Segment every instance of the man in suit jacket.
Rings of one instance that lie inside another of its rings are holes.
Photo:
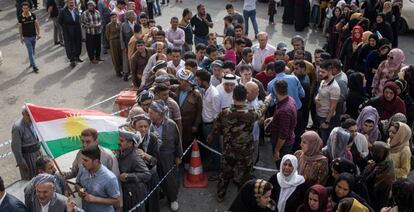
[[[26,207],[22,202],[12,195],[7,193],[6,194],[4,183],[1,177],[0,178],[0,211],[3,212],[26,212],[28,211]]]
[[[67,0],[66,7],[60,12],[58,20],[60,25],[62,26],[66,53],[72,67],[76,66],[76,62],[83,62],[79,57],[81,53],[82,45],[80,18],[79,12],[75,5],[74,0]]]
[[[32,182],[36,190],[35,194],[32,194],[30,198],[26,198],[26,204],[28,207],[29,211],[34,212],[41,212],[45,210],[49,212],[62,211],[62,212],[66,211],[66,208],[68,200],[65,196],[55,192],[54,176],[49,174],[44,173],[38,175],[34,178],[33,178]],[[25,188],[25,197],[27,191]]]
[[[123,68],[123,77],[124,81],[128,81],[128,79],[130,71],[128,55],[128,44],[130,40],[134,33],[134,29],[136,24],[136,16],[133,10],[130,10],[125,14],[126,18],[125,22],[122,23],[120,31],[120,40],[121,44],[122,54],[123,62],[122,60]]]

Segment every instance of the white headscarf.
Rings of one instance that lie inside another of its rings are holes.
[[[285,161],[288,160],[290,161],[293,167],[293,169],[292,173],[288,176],[284,176],[281,170],[277,175],[277,180],[281,188],[280,191],[279,198],[277,206],[278,207],[278,211],[283,212],[285,211],[285,207],[287,199],[289,198],[291,194],[295,191],[296,187],[300,185],[305,182],[305,180],[303,176],[299,175],[297,171],[298,163],[297,159],[294,155],[288,154],[282,157],[280,168],[281,167],[282,167]]]

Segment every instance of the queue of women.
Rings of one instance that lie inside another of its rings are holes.
[[[312,1],[324,6],[323,16],[314,26],[321,26],[327,38],[326,51],[331,58],[339,58],[342,63],[342,70],[346,72],[348,90],[345,113],[341,115],[339,124],[333,128],[327,141],[323,141],[316,131],[309,130],[301,135],[300,149],[293,154],[287,154],[281,159],[280,171],[267,180],[255,179],[248,181],[242,188],[231,206],[229,211],[295,211],[299,212],[320,211],[360,212],[371,211],[392,212],[414,211],[414,183],[408,178],[412,169],[412,129],[414,108],[413,99],[413,75],[414,67],[406,64],[404,52],[398,48],[398,22],[402,5],[401,1],[376,0],[356,1]],[[286,4],[288,8],[300,1],[292,1]]]

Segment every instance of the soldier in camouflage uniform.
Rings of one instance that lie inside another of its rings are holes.
[[[271,99],[270,95],[267,97],[264,103],[258,110],[248,109],[246,102],[247,91],[243,85],[237,85],[233,92],[233,98],[234,104],[229,108],[224,109],[218,116],[214,122],[213,130],[208,137],[208,142],[211,142],[213,137],[222,134],[223,136],[223,154],[221,160],[221,168],[219,178],[217,194],[217,200],[221,203],[223,200],[230,180],[233,179],[234,183],[240,188],[249,179],[253,165],[253,154],[254,150],[252,133],[254,124],[265,112]]]

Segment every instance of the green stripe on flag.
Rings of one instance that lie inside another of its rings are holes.
[[[74,138],[70,138],[66,137],[64,138],[48,141],[46,143],[47,145],[54,157],[55,158],[56,158],[66,153],[82,148],[82,144],[80,138],[81,137]],[[120,147],[118,147],[118,142],[119,136],[118,131],[115,131],[111,132],[102,132],[98,133],[98,139],[99,145],[100,145],[107,148],[111,150],[116,150]]]

